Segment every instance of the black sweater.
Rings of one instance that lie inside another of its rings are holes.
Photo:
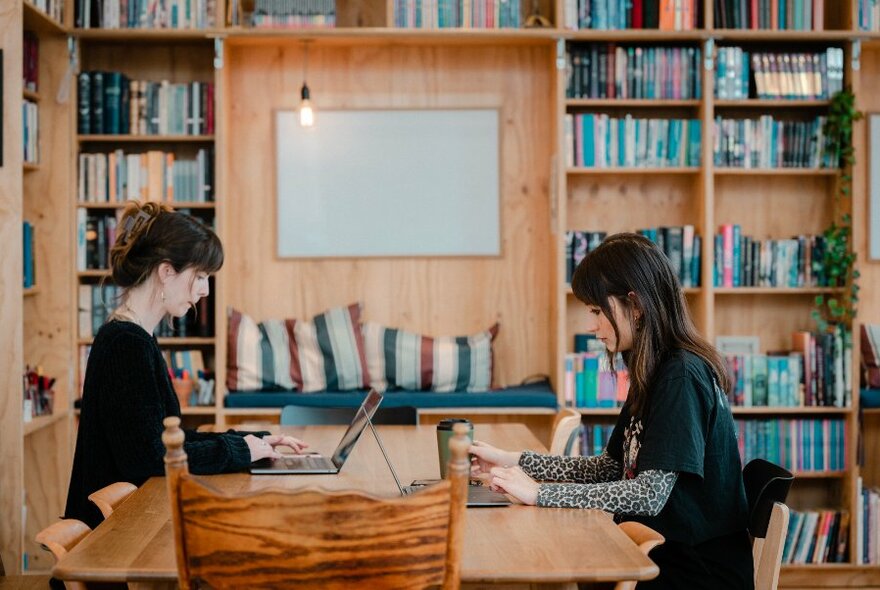
[[[180,416],[180,405],[172,386],[167,366],[155,339],[135,323],[124,321],[110,321],[100,329],[92,345],[86,371],[75,453],[64,518],[77,518],[93,528],[103,520],[101,513],[88,499],[88,495],[114,482],[129,482],[139,487],[150,477],[164,475],[163,418],[170,416]],[[242,433],[202,433],[185,430],[185,449],[190,471],[197,474],[213,474],[240,470],[250,465],[250,453]]]

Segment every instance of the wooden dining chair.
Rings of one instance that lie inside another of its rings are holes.
[[[56,563],[91,532],[91,528],[83,522],[76,519],[65,519],[54,523],[41,531],[35,537],[36,542],[53,554]],[[86,590],[86,585],[80,582],[64,581],[66,590]]]
[[[663,535],[651,528],[641,523],[629,521],[619,523],[619,528],[637,545],[642,552],[646,555],[657,546],[664,543],[665,539]],[[618,581],[615,586],[615,590],[632,590],[636,588],[637,581],[632,580]]]
[[[764,459],[754,459],[743,468],[743,481],[749,508],[749,522],[748,527],[752,542],[756,590],[776,590],[781,564],[781,560],[788,528],[789,510],[784,503],[794,479],[793,473]]]
[[[358,491],[330,491],[314,488],[295,490],[274,489],[237,495],[227,495],[212,487],[209,479],[190,476],[183,447],[184,435],[175,416],[164,420],[165,466],[173,524],[179,583],[182,590],[204,586],[215,588],[422,588],[433,586],[456,590],[460,585],[460,565],[469,468],[465,427],[458,425],[450,442],[451,456],[447,480],[408,496],[383,499]]]
[[[105,519],[113,512],[115,508],[129,497],[133,492],[137,490],[136,486],[127,482],[116,482],[105,487],[89,495],[88,499],[94,503],[99,509]]]
[[[574,432],[581,426],[581,414],[577,411],[571,408],[567,408],[560,411],[556,416],[551,436],[551,441],[549,453],[553,455],[566,455],[571,454],[570,442]]]

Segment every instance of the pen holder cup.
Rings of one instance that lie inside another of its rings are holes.
[[[192,380],[186,380],[178,378],[174,378],[172,381],[173,388],[178,398],[181,407],[189,407],[190,398],[194,388],[194,384]]]

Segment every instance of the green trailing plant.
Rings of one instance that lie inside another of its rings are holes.
[[[828,331],[830,325],[851,322],[856,315],[859,289],[859,273],[856,267],[857,257],[852,244],[852,171],[856,161],[852,138],[854,122],[862,118],[862,113],[855,108],[855,97],[851,89],[847,88],[832,97],[824,129],[826,153],[830,155],[827,165],[835,166],[838,170],[835,181],[832,222],[823,232],[825,250],[823,259],[813,261],[813,269],[815,276],[825,276],[827,286],[843,288],[842,292],[818,295],[815,299],[815,308],[811,314],[820,332]]]

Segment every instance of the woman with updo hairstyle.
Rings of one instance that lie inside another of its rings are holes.
[[[116,241],[110,252],[111,278],[121,293],[116,307],[93,339],[85,375],[78,434],[64,518],[76,518],[94,528],[103,520],[99,509],[87,499],[90,494],[114,482],[130,482],[138,487],[151,477],[164,475],[163,419],[182,415],[165,360],[153,332],[160,323],[185,316],[209,291],[209,276],[221,268],[224,256],[221,242],[214,232],[199,220],[158,203],[129,202],[120,218]],[[243,470],[254,460],[280,456],[275,447],[283,444],[299,452],[307,445],[294,437],[245,432],[207,433],[185,430],[185,448],[192,473],[213,474]]]

